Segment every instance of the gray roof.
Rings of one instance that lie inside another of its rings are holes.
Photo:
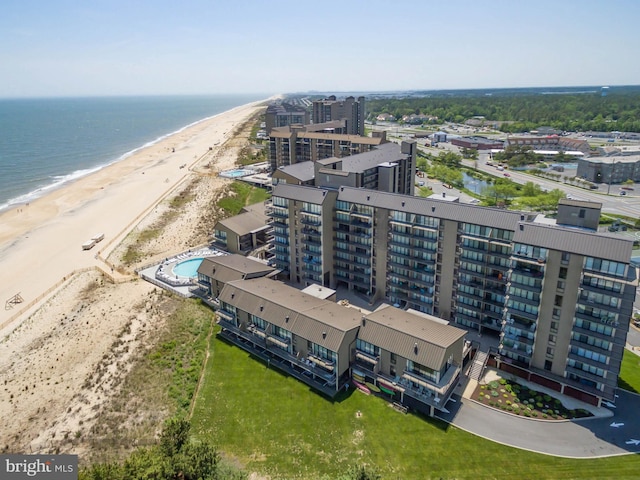
[[[254,278],[258,276],[268,275],[274,271],[274,268],[252,259],[235,254],[224,255],[204,258],[198,269],[198,273],[222,282],[227,283],[231,281],[247,278]]]
[[[521,218],[522,213],[468,204],[453,203],[445,200],[439,200],[377,191],[347,187],[340,187],[337,199],[345,201],[382,208],[430,216],[449,220],[510,230],[515,230]]]
[[[314,178],[314,163],[311,161],[303,161],[290,165],[278,167],[278,171],[280,171],[303,182],[313,180]]]
[[[319,139],[337,141],[348,141],[354,144],[378,145],[386,143],[382,137],[366,137],[357,135],[328,133],[322,132],[301,132],[296,135],[300,138]]]
[[[236,215],[220,221],[217,223],[222,226],[238,235],[245,235],[268,227],[267,224],[268,218],[265,213],[255,210],[254,210]],[[217,224],[215,228],[219,228]]]
[[[272,324],[283,328],[302,338],[309,340],[332,351],[337,352],[342,344],[346,333],[359,327],[362,315],[358,310],[341,306],[331,301],[318,298],[278,281],[262,278],[249,280],[241,280],[228,283],[223,289],[219,297],[221,301],[236,306],[240,309],[263,319]]]
[[[407,154],[402,154],[400,145],[390,142],[382,144],[373,150],[340,158],[332,157],[327,159],[319,160],[317,163],[324,165],[329,165],[336,162],[341,162],[342,166],[341,170],[347,172],[362,172],[387,162],[394,162],[406,158]]]
[[[292,200],[303,201],[318,205],[323,204],[327,197],[328,190],[307,186],[284,184],[278,184],[273,187],[273,196],[286,198]]]
[[[522,227],[515,230],[513,241],[519,243],[538,246],[549,249],[583,255],[625,263],[629,262],[633,246],[633,241],[604,233],[596,233],[576,228],[571,228],[528,223],[521,223]]]
[[[464,338],[467,331],[419,316],[397,308],[387,305],[367,315],[358,333],[358,338],[393,353],[414,361],[435,370],[439,370],[448,359],[448,349]]]
[[[602,206],[602,203],[590,201],[573,199],[561,198],[558,203],[564,205],[587,208],[597,209],[601,210]]]

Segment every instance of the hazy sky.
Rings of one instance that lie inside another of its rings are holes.
[[[381,91],[388,90],[640,84],[640,0],[556,0],[552,1],[488,0],[340,0],[309,1],[303,0],[147,0],[4,0],[0,6],[0,97],[150,94],[251,93],[283,93],[312,90],[329,91]]]

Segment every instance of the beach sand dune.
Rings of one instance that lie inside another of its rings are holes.
[[[8,211],[0,216],[0,298],[4,301],[19,291],[25,303],[0,311],[0,370],[3,374],[0,392],[0,417],[5,418],[0,435],[0,451],[8,447],[11,452],[35,452],[69,451],[82,454],[81,444],[69,442],[68,437],[88,430],[100,410],[118,390],[114,384],[115,375],[102,375],[99,382],[95,380],[97,371],[126,373],[132,359],[129,353],[143,347],[149,329],[156,329],[164,320],[150,305],[154,305],[155,287],[131,275],[113,274],[124,283],[110,284],[95,266],[111,274],[110,267],[103,259],[111,258],[115,264],[130,238],[122,242],[134,228],[152,224],[160,218],[170,198],[188,188],[194,198],[147,249],[157,256],[189,248],[197,233],[193,231],[215,198],[229,186],[230,181],[216,176],[214,172],[233,168],[240,147],[226,143],[249,118],[262,110],[257,103],[238,108],[193,126],[137,153],[126,159],[22,207],[22,212]],[[97,233],[105,233],[105,239],[90,250],[82,251],[81,244]],[[114,356],[113,344],[127,344],[129,348]],[[40,297],[44,297],[20,315],[15,314]]]

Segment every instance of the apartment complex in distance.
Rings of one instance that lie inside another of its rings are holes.
[[[613,399],[637,286],[636,270],[630,264],[632,241],[594,232],[599,216],[600,204],[572,201],[560,202],[557,225],[536,215],[349,187],[327,188],[283,184],[275,185],[268,209],[272,227],[272,263],[286,280],[302,287],[317,284],[331,288],[344,287],[373,303],[382,299],[402,309],[410,309],[440,318],[463,327],[500,337],[500,347],[492,359],[493,364],[537,383],[594,404]]]
[[[269,135],[269,158],[272,171],[282,166],[290,165],[306,161],[315,161],[331,157],[340,158],[358,153],[366,152],[382,144],[387,142],[385,132],[374,132],[374,137],[368,137],[346,133],[345,121],[336,120],[331,122],[307,125],[292,125],[272,129]]]
[[[330,188],[337,188],[341,186],[346,186],[397,193],[405,195],[413,195],[415,190],[415,179],[414,174],[416,166],[417,145],[414,140],[408,140],[398,144],[390,142],[381,145],[369,151],[340,158],[332,157],[312,162],[303,162],[288,166],[279,167],[272,175],[273,185],[283,183],[297,185],[307,185]]]
[[[356,100],[352,95],[342,100],[338,100],[333,95],[321,100],[313,101],[312,108],[312,122],[315,124],[325,123],[337,120],[345,121],[346,134],[364,136],[365,104],[365,99],[362,95]]]
[[[290,103],[283,102],[279,104],[273,104],[268,106],[265,115],[265,124],[267,135],[273,128],[282,127],[294,124],[306,124],[310,123],[310,115],[308,110],[302,107],[289,104]]]

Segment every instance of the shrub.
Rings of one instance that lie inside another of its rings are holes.
[[[499,381],[500,384],[502,385],[506,385],[507,383],[508,382],[504,379],[502,377]]]
[[[520,403],[520,399],[518,397],[514,397],[513,402],[514,403]]]
[[[546,402],[550,402],[552,398],[551,396],[545,394],[543,397]]]
[[[486,388],[485,385],[480,385],[480,389],[483,390]]]
[[[548,417],[548,415],[547,414],[543,414],[542,417],[543,419],[547,419]]]
[[[505,393],[503,395],[504,398],[509,398],[509,394]]]
[[[504,408],[506,408],[506,410],[511,412],[512,410],[513,412],[513,407],[509,405],[508,405]]]
[[[531,417],[531,412],[528,410],[524,410],[523,413],[525,417]]]
[[[500,396],[499,395],[499,393],[497,391],[493,390],[491,392],[491,396],[496,397]]]
[[[505,387],[506,391],[511,392],[513,391],[513,389],[511,385],[506,385]]]
[[[492,389],[497,389],[499,386],[498,382],[494,381],[492,381],[489,383],[489,387]]]
[[[531,414],[533,417],[538,417],[538,412],[534,411],[532,411]]]
[[[482,397],[488,400],[491,398],[490,395],[485,395]]]
[[[512,405],[512,402],[509,400],[507,400],[506,403],[508,405]]]
[[[543,408],[543,404],[541,402],[537,402],[536,405],[537,408],[541,409]]]

